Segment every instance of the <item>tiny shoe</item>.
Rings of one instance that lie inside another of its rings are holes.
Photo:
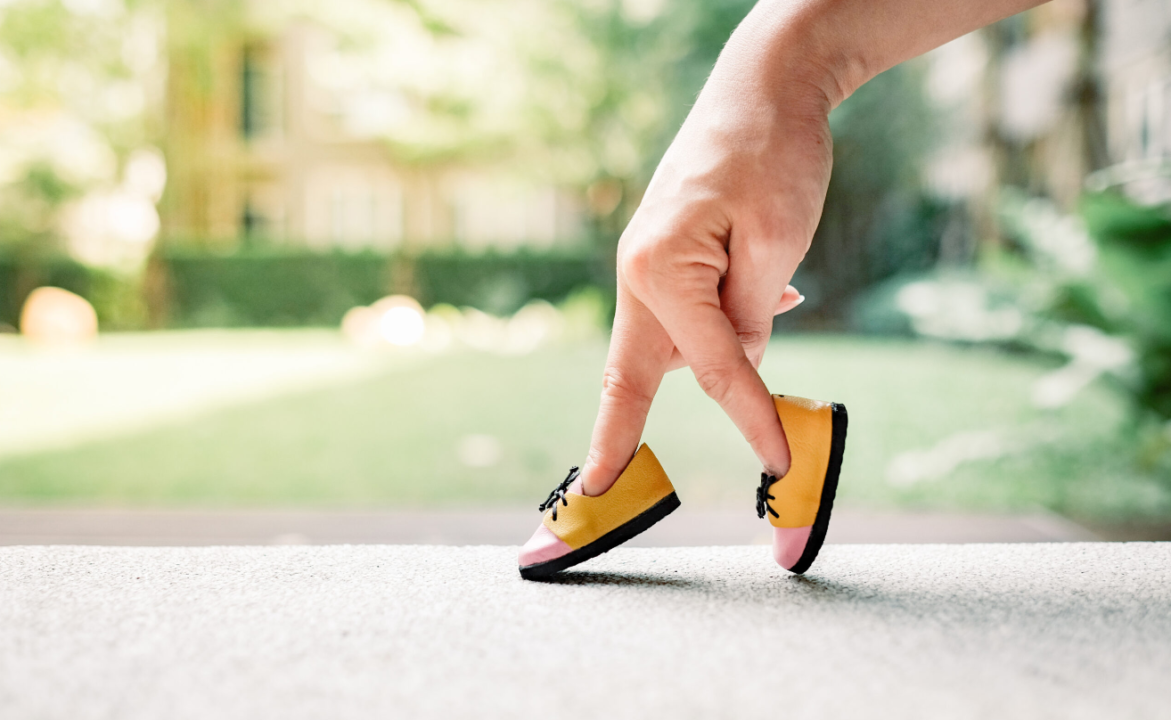
[[[773,399],[789,444],[791,455],[790,471],[781,478],[762,473],[756,499],[758,517],[767,517],[774,528],[773,547],[774,558],[779,565],[796,574],[804,573],[813,563],[825,540],[837,487],[847,431],[847,413],[844,405],[789,396],[773,395]]]
[[[522,578],[531,580],[542,579],[604,553],[645,531],[679,507],[680,502],[673,486],[650,448],[643,443],[611,488],[600,496],[587,496],[582,493],[579,469],[575,466],[538,508],[545,513],[542,523],[520,552],[519,568]]]

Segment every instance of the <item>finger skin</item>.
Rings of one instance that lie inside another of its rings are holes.
[[[774,316],[783,314],[795,308],[804,302],[805,298],[794,286],[790,285],[785,288],[780,301],[774,311]],[[677,349],[674,349],[667,367],[668,372],[688,366]],[[758,368],[763,355],[762,351],[760,358],[754,361],[754,367]]]
[[[789,275],[794,268],[786,268],[779,242],[752,242],[743,237],[744,233],[733,232],[728,249],[728,269],[720,289],[720,306],[735,330],[746,354],[754,368],[759,366],[771,335],[773,320],[783,300]]]
[[[638,298],[646,298],[646,303],[692,370],[702,389],[720,405],[752,447],[767,471],[780,476],[788,471],[790,460],[788,445],[770,394],[749,359],[731,322],[721,309],[718,288],[723,268],[716,262],[703,262],[704,257],[719,258],[723,251],[705,252],[702,248],[693,255],[699,262],[660,262],[660,258],[635,253],[627,258],[631,290]],[[717,240],[700,237],[691,239],[698,247]]]
[[[603,387],[599,409],[592,436],[590,449],[582,473],[583,490],[586,495],[600,495],[610,487],[625,468],[637,449],[654,396],[658,389],[674,348],[668,335],[649,310],[626,289],[620,280],[615,320],[603,380]]]

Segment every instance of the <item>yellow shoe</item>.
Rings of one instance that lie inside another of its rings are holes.
[[[646,530],[679,507],[680,503],[673,486],[650,448],[644,443],[611,488],[598,497],[582,495],[580,475],[577,467],[573,467],[568,475],[539,507],[545,514],[541,525],[521,550],[519,558],[520,575],[526,579],[542,579],[608,551]]]
[[[773,399],[788,441],[791,455],[790,471],[780,479],[763,473],[757,493],[757,511],[759,518],[767,517],[774,528],[773,551],[776,562],[793,573],[804,573],[814,561],[825,540],[837,487],[847,431],[847,413],[844,405],[775,394]]]

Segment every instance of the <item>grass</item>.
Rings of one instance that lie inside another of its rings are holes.
[[[601,342],[549,348],[519,358],[464,352],[413,363],[396,363],[314,388],[249,399],[235,406],[205,409],[189,417],[171,417],[150,427],[65,447],[0,458],[0,503],[20,504],[220,506],[450,506],[536,504],[586,452],[606,349]],[[1038,411],[1028,401],[1031,384],[1053,366],[1037,360],[986,350],[906,342],[830,337],[795,337],[773,343],[761,371],[773,391],[840,401],[850,409],[850,430],[840,498],[853,506],[1018,510],[1042,507],[1082,517],[1171,517],[1171,484],[1140,472],[1132,463],[1124,399],[1103,383],[1092,386],[1059,411]],[[686,504],[750,503],[759,472],[751,452],[732,425],[683,370],[667,376],[644,435],[671,474]],[[1006,456],[964,463],[938,477],[910,484],[891,484],[886,468],[900,453],[931,448],[957,433],[997,431],[1015,447]],[[490,435],[500,443],[500,460],[489,467],[466,467],[458,449],[468,435]],[[172,342],[163,335],[142,343]]]

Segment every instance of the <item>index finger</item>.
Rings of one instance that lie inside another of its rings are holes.
[[[609,488],[625,468],[637,449],[653,399],[665,373],[674,348],[666,331],[646,306],[631,294],[620,280],[618,291],[617,305],[609,352],[603,377],[603,388],[598,414],[593,431],[590,450],[582,472],[583,492],[588,495],[601,494]]]

